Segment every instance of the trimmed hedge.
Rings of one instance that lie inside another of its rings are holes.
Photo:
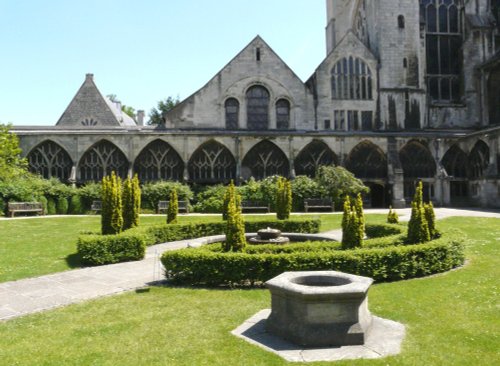
[[[90,235],[82,236],[78,239],[77,246],[77,250],[85,264],[94,265],[100,265],[139,260],[144,258],[146,249],[147,236],[137,232],[129,232],[116,235]]]
[[[423,276],[446,271],[463,264],[464,258],[462,242],[451,236],[447,239],[441,238],[428,243],[416,245],[402,245],[387,247],[376,247],[367,249],[337,250],[339,243],[333,244],[331,250],[326,250],[327,243],[313,251],[303,251],[303,245],[292,245],[288,247],[298,249],[285,253],[275,254],[261,253],[257,254],[245,253],[223,253],[207,248],[176,250],[162,254],[162,262],[166,269],[166,277],[174,283],[195,285],[246,285],[264,282],[286,271],[335,270],[370,277],[378,281],[392,281]],[[290,250],[281,248],[283,252]]]

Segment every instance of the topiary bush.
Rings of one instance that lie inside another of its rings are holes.
[[[225,193],[227,189],[224,185],[220,184],[213,186],[203,187],[196,195],[194,207],[195,212],[204,213],[223,213],[223,202]]]
[[[60,197],[57,199],[56,206],[56,211],[58,215],[66,215],[68,212],[69,204],[68,206],[68,201],[66,197]]]
[[[170,193],[169,198],[169,202],[167,210],[167,224],[173,224],[177,223],[178,207],[178,199],[177,192],[174,188]]]
[[[426,213],[423,201],[423,186],[422,182],[419,182],[416,188],[416,190],[412,204],[411,218],[408,224],[408,236],[407,241],[411,244],[422,243],[427,242],[431,240],[431,235],[429,229],[429,225],[426,217]]]
[[[278,220],[284,220],[289,219],[292,207],[292,195],[291,184],[289,180],[280,176],[277,181],[276,204],[276,213]]]
[[[48,197],[47,200],[47,215],[55,215],[57,212],[56,207],[56,203],[54,198],[50,197]]]
[[[179,182],[167,181],[158,181],[160,182],[149,183],[143,184],[141,191],[142,193],[142,201],[145,207],[157,211],[158,203],[160,201],[166,201],[170,195],[172,190],[176,190],[178,196],[178,200],[186,201],[190,201],[193,197],[193,193],[189,186],[185,184]]]
[[[392,208],[392,206],[390,206],[389,212],[387,218],[387,222],[390,224],[398,224],[399,222],[399,218],[396,212]]]

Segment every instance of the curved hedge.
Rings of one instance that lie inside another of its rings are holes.
[[[318,243],[317,250],[304,251],[304,245],[290,245],[287,249],[277,248],[278,253],[256,252],[255,247],[246,253],[223,253],[210,246],[197,249],[186,249],[163,253],[162,262],[166,269],[166,277],[173,282],[181,284],[224,285],[246,285],[264,282],[286,271],[335,270],[370,277],[378,281],[391,281],[424,276],[449,270],[462,264],[464,260],[463,247],[457,236],[451,234],[424,244],[414,245],[373,246],[367,249],[338,250],[338,244],[330,243],[331,248],[325,243]],[[398,243],[402,243],[402,235],[396,235],[391,238]],[[314,246],[313,242],[305,245]],[[385,241],[389,238],[381,238]]]

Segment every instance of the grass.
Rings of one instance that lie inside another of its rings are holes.
[[[16,220],[0,220],[0,282],[4,282],[43,275],[81,267],[81,260],[76,253],[76,241],[81,232],[89,231],[100,232],[100,216],[73,217],[35,218]],[[308,215],[314,217],[322,218],[322,230],[329,230],[340,227],[340,215]],[[214,216],[182,216],[178,217],[180,223],[194,222],[221,221],[220,215]],[[145,226],[165,223],[165,216],[141,216],[141,225]],[[255,221],[269,219],[275,215],[245,215],[245,219]],[[292,219],[298,217],[293,215]]]
[[[278,357],[231,335],[230,331],[261,309],[270,307],[269,293],[265,290],[219,290],[155,287],[146,292],[131,293],[70,306],[62,309],[24,317],[0,324],[0,364],[5,365],[253,365],[283,365],[288,364]],[[498,330],[500,326],[498,315],[498,279],[500,275],[500,220],[480,218],[450,218],[439,222],[439,226],[448,229],[458,226],[464,233],[468,263],[464,268],[427,278],[374,285],[370,291],[370,309],[374,314],[406,324],[407,332],[401,355],[378,360],[341,361],[333,365],[500,365]]]

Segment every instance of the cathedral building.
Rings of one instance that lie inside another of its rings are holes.
[[[66,182],[82,183],[99,180],[114,169],[123,177],[137,173],[141,181],[174,180],[204,184],[261,179],[275,174],[293,178],[298,175],[313,176],[319,165],[340,165],[351,171],[371,188],[368,200],[372,207],[402,207],[410,201],[417,181],[423,181],[426,197],[439,205],[473,205],[485,207],[500,207],[500,0],[327,0],[326,57],[307,81],[301,80],[261,37],[256,37],[204,86],[165,115],[162,126],[144,125],[144,112],[140,111],[134,120],[121,112],[120,106],[101,95],[90,73],[55,126],[14,128],[31,170],[46,177],[57,177]]]

